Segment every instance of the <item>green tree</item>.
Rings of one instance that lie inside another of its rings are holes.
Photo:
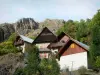
[[[50,59],[45,59],[41,60],[40,66],[42,73],[42,75],[60,75],[60,68],[57,62],[54,58]]]
[[[24,70],[25,70],[25,74],[28,75],[37,75],[37,74],[39,71],[39,65],[40,61],[39,56],[39,52],[38,48],[34,46],[35,47],[29,48],[28,52],[27,61],[27,65]]]
[[[13,45],[14,39],[15,41],[15,35],[16,37],[15,33],[11,33],[13,34],[8,38],[9,39],[1,43],[0,44],[0,55],[6,54],[9,53],[15,53],[19,52],[17,48],[14,46]]]
[[[85,20],[81,19],[78,25],[77,26],[76,39],[86,44],[88,44],[88,38],[89,34],[88,27],[89,22],[88,19],[85,23]]]
[[[100,49],[99,51],[100,47],[100,11],[99,11],[95,14],[97,15],[94,15],[93,19],[92,17],[91,27],[92,25],[91,36],[91,42],[90,51],[91,61],[93,64],[94,66],[96,63],[98,55],[99,57],[100,55]]]
[[[64,26],[61,27],[57,32],[57,34],[61,34],[59,33],[64,32],[74,38],[75,38],[76,35],[77,25],[78,22],[75,21],[75,22],[72,20],[67,20],[69,21],[65,22]]]

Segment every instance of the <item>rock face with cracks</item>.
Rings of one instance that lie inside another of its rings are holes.
[[[25,34],[26,34],[32,30],[33,28],[34,30],[39,28],[37,27],[39,26],[37,22],[36,22],[31,18],[22,18],[24,19],[20,19],[20,20],[16,22],[15,27],[16,32],[20,32],[19,33],[24,35]]]
[[[24,65],[23,58],[22,54],[19,53],[15,54],[11,53],[6,55],[0,56],[0,75],[13,75],[13,74],[17,68],[25,66]]]
[[[37,22],[32,18],[23,18],[21,19],[16,22],[12,24],[7,23],[1,24],[0,25],[0,42],[2,42],[7,39],[8,39],[11,34],[11,33],[15,32],[19,33],[23,35],[27,35],[26,34],[30,36],[37,36],[41,31],[44,27],[47,27],[54,33],[62,26],[66,23],[65,22],[64,20],[56,19],[46,19],[45,21],[41,22]]]
[[[8,39],[8,38],[11,34],[11,33],[15,32],[14,25],[13,24],[5,23],[4,24],[0,24],[0,42],[4,41],[4,40]]]

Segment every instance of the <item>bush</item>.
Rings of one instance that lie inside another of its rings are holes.
[[[54,59],[43,59],[42,61],[41,59],[40,68],[40,69],[43,75],[59,75],[60,73],[60,69],[58,64],[56,60]]]
[[[79,68],[78,71],[80,75],[84,75],[87,71],[87,69],[83,66]]]
[[[95,67],[100,68],[100,56],[97,56],[95,64]]]
[[[23,69],[17,68],[19,69],[16,69],[15,73],[12,75],[25,75],[25,73]]]
[[[4,42],[0,43],[0,55],[6,54],[9,53],[17,53],[18,51],[18,49],[17,48],[13,46],[13,44],[15,37],[15,33],[13,33],[9,38],[9,39]]]
[[[8,39],[7,41],[9,41],[13,42],[14,41],[16,37],[16,33],[12,33]]]
[[[39,56],[39,52],[38,48],[34,46],[35,47],[33,47],[29,49],[28,50],[28,55],[26,59],[27,61],[27,65],[24,69],[26,75],[37,75],[37,74],[39,70],[39,65],[40,61]]]

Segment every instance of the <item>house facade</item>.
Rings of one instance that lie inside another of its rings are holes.
[[[20,35],[16,36],[16,38],[14,42],[14,46],[15,46],[20,50],[21,50],[22,53],[26,53],[28,49],[28,47],[34,46],[32,44],[34,40],[31,39],[25,36],[18,34]]]
[[[53,43],[50,44],[48,48],[50,48],[56,50],[54,49],[58,49],[58,54],[57,52],[56,56],[59,57],[59,61],[60,67],[61,70],[68,69],[71,71],[76,70],[83,66],[87,68],[88,68],[88,57],[87,53],[89,48],[88,46],[72,38],[68,35],[66,35],[66,34],[62,32],[60,35],[58,35],[58,41],[52,44]],[[60,44],[58,46],[57,43],[58,43],[60,42]],[[63,43],[62,45],[61,43],[62,41]],[[62,37],[59,36],[63,35]]]
[[[44,28],[43,29],[39,35],[35,38],[33,44],[37,46],[39,49],[39,54],[41,59],[44,58],[49,58],[51,52],[50,49],[47,48],[48,45],[56,39],[56,36],[46,27]]]
[[[53,42],[48,45],[48,50],[49,48],[52,52],[53,53],[55,54],[59,52],[57,51],[61,50],[59,49],[64,46],[69,39],[71,37],[68,36],[63,32],[61,33],[57,36],[57,39],[53,41]]]
[[[60,58],[59,64],[60,64],[61,69],[66,69],[67,68],[71,71],[76,70],[83,66],[87,68],[88,68],[88,55],[87,54],[88,50],[88,46],[85,45],[77,41],[78,42],[71,40],[69,40],[65,45],[64,47],[59,50],[58,54]]]

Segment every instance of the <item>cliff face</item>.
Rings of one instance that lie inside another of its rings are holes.
[[[13,74],[18,67],[23,67],[24,65],[23,58],[22,54],[19,53],[15,54],[11,53],[9,54],[5,54],[7,55],[0,56],[0,75],[13,75]]]
[[[37,36],[41,31],[44,27],[48,27],[53,33],[56,33],[59,28],[65,24],[65,21],[64,20],[54,19],[47,19],[44,21],[39,23],[39,28],[35,30],[33,30],[26,35],[29,36]]]
[[[33,28],[34,30],[38,28],[38,26],[39,26],[37,22],[36,22],[31,18],[22,18],[24,19],[20,19],[15,25],[15,30],[21,34],[26,34],[32,30]]]
[[[0,42],[4,41],[4,40],[8,39],[8,37],[12,34],[10,33],[17,32],[23,35],[27,34],[27,36],[37,36],[41,31],[44,27],[48,27],[54,34],[61,26],[63,26],[65,22],[64,20],[54,19],[47,19],[43,22],[37,23],[39,22],[35,22],[32,18],[24,18],[19,20],[15,23],[11,24],[5,23],[0,25]]]
[[[3,23],[5,24],[1,24],[0,27],[0,42],[4,41],[4,40],[8,39],[8,38],[11,34],[11,33],[15,32],[14,25],[13,24]]]
[[[39,28],[41,29],[45,27],[47,27],[54,33],[62,26],[64,25],[65,21],[61,19],[47,19],[43,22],[39,23]]]

